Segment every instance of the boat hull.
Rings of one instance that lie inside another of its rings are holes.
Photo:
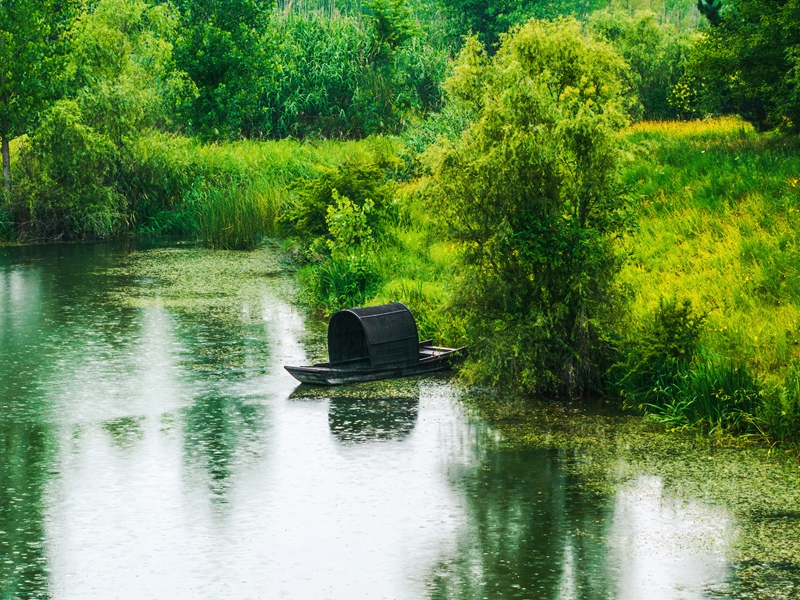
[[[353,368],[339,367],[327,363],[310,366],[285,366],[286,370],[294,377],[303,383],[314,385],[325,385],[329,386],[422,375],[451,368],[456,361],[464,357],[464,348],[455,349],[427,346],[420,348],[420,360],[416,363],[409,365],[401,365],[374,369],[370,368]]]

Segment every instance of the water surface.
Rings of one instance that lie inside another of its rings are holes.
[[[416,598],[689,599],[724,591],[731,580],[730,548],[737,529],[726,507],[669,493],[658,474],[632,475],[614,494],[603,496],[588,492],[564,465],[575,458],[563,449],[509,450],[502,448],[497,434],[469,414],[447,376],[319,390],[298,386],[281,365],[304,364],[324,356],[324,324],[306,318],[292,305],[293,283],[275,250],[240,253],[212,252],[185,245],[69,245],[0,249],[0,598],[110,599],[115,598]]]

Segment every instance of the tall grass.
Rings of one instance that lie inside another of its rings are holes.
[[[211,246],[219,248],[246,248],[254,246],[260,238],[277,234],[277,219],[291,194],[290,187],[299,178],[316,176],[320,171],[366,152],[372,141],[324,142],[311,143],[288,140],[259,142],[247,141],[203,145],[189,138],[152,132],[131,141],[119,159],[114,175],[95,190],[98,195],[119,198],[119,216],[112,225],[100,222],[94,227],[91,213],[93,197],[88,193],[78,198],[68,195],[60,196],[62,188],[42,175],[38,155],[26,151],[23,143],[14,144],[18,160],[12,163],[15,185],[10,196],[0,203],[0,226],[9,239],[29,239],[95,237],[129,232],[157,235],[163,234],[193,236]],[[79,224],[76,215],[85,217]]]
[[[630,258],[622,274],[622,283],[633,292],[631,332],[639,331],[664,298],[687,299],[706,319],[698,344],[720,358],[713,362],[697,362],[682,377],[680,394],[673,394],[675,401],[663,408],[682,413],[685,420],[705,420],[716,425],[727,423],[721,408],[752,419],[749,428],[780,440],[798,436],[800,417],[791,374],[800,357],[800,182],[800,147],[794,139],[777,134],[758,134],[748,125],[734,118],[684,123],[642,123],[628,130],[632,159],[625,173],[625,182],[633,192],[638,228],[625,240]]]
[[[800,198],[800,154],[795,141],[775,135],[758,135],[738,120],[719,120],[708,123],[668,124],[643,124],[632,129],[628,138],[636,145],[635,158],[626,174],[627,183],[635,190],[639,226],[626,242],[631,257],[623,273],[623,282],[637,292],[633,318],[641,321],[656,308],[661,297],[689,299],[697,309],[705,313],[707,326],[700,342],[725,356],[735,356],[753,371],[782,377],[786,366],[800,357]]]
[[[197,231],[198,239],[213,248],[230,249],[251,249],[261,238],[275,234],[276,219],[285,200],[286,190],[280,186],[270,185],[269,181],[257,180],[253,182],[243,182],[220,188],[211,188],[200,193],[197,210]]]

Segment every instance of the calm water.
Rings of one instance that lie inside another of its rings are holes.
[[[726,561],[732,525],[723,510],[668,497],[658,477],[633,478],[613,499],[599,500],[580,491],[561,470],[565,456],[556,452],[501,452],[491,433],[470,420],[445,377],[317,391],[300,388],[281,365],[311,361],[320,353],[319,324],[309,323],[285,301],[291,282],[281,275],[268,251],[242,256],[181,247],[129,247],[96,245],[0,249],[0,598],[110,599],[115,598],[337,598],[554,598],[702,598],[730,577]]]

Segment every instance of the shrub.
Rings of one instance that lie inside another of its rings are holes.
[[[313,239],[328,234],[328,211],[330,206],[335,206],[338,198],[345,198],[359,210],[363,210],[367,201],[371,201],[372,207],[365,213],[366,225],[378,236],[382,230],[381,220],[392,216],[394,212],[393,198],[395,186],[387,176],[396,159],[383,149],[375,149],[366,156],[354,156],[346,158],[339,166],[324,168],[316,178],[300,178],[293,186],[297,196],[281,218],[281,222],[290,228],[291,233],[309,242]]]
[[[679,374],[684,373],[691,362],[698,348],[698,343],[704,321],[704,316],[695,314],[690,300],[677,301],[661,298],[650,322],[646,323],[644,329],[635,332],[634,337],[622,350],[626,361],[611,368],[612,378],[629,404],[641,406],[648,404],[657,404],[661,396],[671,394],[670,390]]]
[[[373,257],[365,252],[363,248],[354,248],[350,254],[335,254],[305,268],[301,271],[300,276],[306,290],[306,298],[310,305],[324,314],[329,315],[340,309],[363,305],[368,299],[373,297],[379,288],[380,280]]]
[[[782,383],[771,388],[764,394],[763,401],[756,413],[759,420],[765,428],[765,432],[770,439],[778,441],[800,442],[800,364],[795,362],[791,364]]]

